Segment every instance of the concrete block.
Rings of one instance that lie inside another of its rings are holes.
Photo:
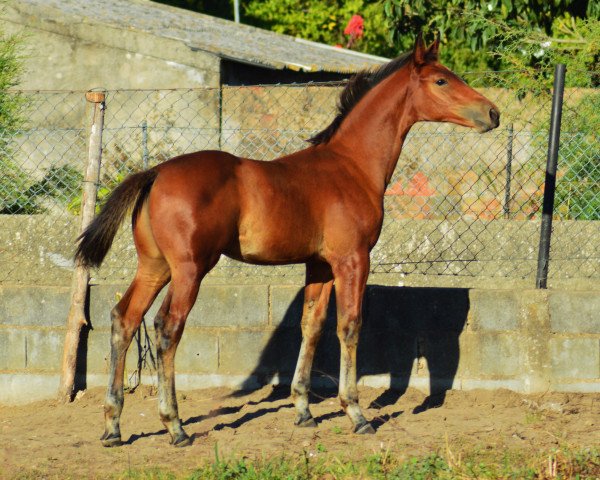
[[[515,330],[519,328],[519,307],[517,299],[513,291],[509,290],[472,290],[470,293],[470,309],[469,322],[473,330],[504,331]]]
[[[270,343],[270,332],[259,332],[238,331],[234,332],[221,332],[219,340],[219,374],[250,374],[256,371],[260,372],[264,371],[265,365],[263,351],[271,352],[274,349],[280,348],[280,345]]]
[[[417,339],[418,358],[425,359],[427,367],[428,373],[432,380],[447,385],[449,379],[454,378],[457,374],[460,356],[459,335],[458,331],[453,333],[442,334],[428,333],[420,335]]]
[[[20,405],[50,398],[55,398],[58,390],[60,375],[51,374],[11,373],[4,373],[0,375],[0,405]]]
[[[14,330],[2,329],[0,332],[0,370],[20,370],[26,368],[26,331],[22,330]]]
[[[357,357],[359,375],[369,375],[386,374],[396,377],[406,377],[410,376],[415,359],[418,355],[416,335],[408,335],[399,331],[395,331],[364,329],[360,336]],[[332,361],[336,376],[339,375],[339,341],[335,337],[335,357]]]
[[[460,390],[466,390],[481,389],[488,390],[507,389],[518,392],[525,392],[523,381],[519,379],[477,379],[469,378],[460,380]]]
[[[365,323],[376,329],[398,330],[407,333],[430,331],[462,331],[467,318],[469,306],[468,290],[459,288],[413,288],[401,287],[369,286],[365,298]]]
[[[581,382],[558,383],[552,384],[552,391],[567,392],[592,393],[600,393],[600,379],[595,381]]]
[[[61,327],[65,325],[70,302],[69,287],[33,287],[0,286],[0,325],[36,326],[51,327]]]
[[[198,373],[216,373],[218,368],[219,358],[219,340],[217,335],[212,333],[208,333],[198,329],[190,330],[184,332],[184,333],[177,350],[175,367],[177,372]]]
[[[86,373],[93,374],[107,374],[109,371],[110,355],[110,333],[105,331],[98,331],[94,330],[89,332],[85,346],[85,367]],[[127,369],[129,370],[130,360],[136,350],[135,346],[133,341],[129,348],[127,356]]]
[[[50,330],[29,330],[26,332],[27,340],[27,350],[26,354],[27,362],[27,368],[51,372],[60,372],[64,341],[64,331]]]
[[[304,295],[302,287],[294,286],[270,286],[270,301],[271,305],[270,320],[271,325],[279,327],[296,327],[300,324],[303,307],[303,303]]]
[[[550,291],[549,296],[549,307],[551,328],[553,332],[594,333],[600,334],[600,296],[597,291],[593,292],[579,291]]]
[[[197,327],[201,326],[214,327],[245,327],[264,326],[268,325],[269,309],[269,298],[268,285],[202,285],[196,303],[188,317],[187,325]],[[90,316],[94,328],[111,329],[110,311],[126,291],[128,285],[102,285],[92,287],[90,295]],[[155,301],[145,316],[147,327],[152,330],[154,318],[168,289],[164,288]]]
[[[89,304],[90,320],[91,324],[94,329],[110,329],[112,323],[110,315],[111,310],[120,299],[127,289],[128,285],[94,285],[90,287]]]
[[[517,334],[493,333],[482,333],[462,335],[460,343],[460,365],[459,369],[461,376],[472,378],[496,376],[515,376],[520,374],[522,361],[522,353]]]
[[[270,297],[271,309],[271,325],[279,327],[299,328],[301,324],[301,320],[303,309],[304,295],[304,291],[303,287],[295,286],[271,286],[271,293]],[[330,296],[327,312],[327,319],[323,330],[335,329],[337,318],[337,308],[335,292],[335,287]]]
[[[600,378],[600,339],[596,338],[552,338],[549,343],[552,368],[552,372],[555,378],[586,379],[591,379]]]
[[[189,317],[189,324],[196,326],[223,327],[246,327],[267,326],[269,316],[268,301],[268,285],[207,285],[201,287],[198,300]]]

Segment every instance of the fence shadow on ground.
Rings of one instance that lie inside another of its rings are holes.
[[[407,389],[411,375],[415,375],[420,366],[427,368],[429,373],[430,393],[421,405],[415,406],[413,413],[418,413],[443,404],[447,390],[451,388],[456,374],[460,356],[459,337],[465,325],[469,308],[468,289],[456,288],[412,288],[371,285],[367,287],[363,307],[364,317],[358,353],[358,372],[359,378],[369,375],[390,375],[390,387],[371,403],[370,408],[379,408],[394,404]],[[237,394],[242,395],[248,391],[276,380],[283,384],[289,384],[293,375],[301,340],[300,321],[303,299],[303,291],[299,290],[263,351],[257,364]],[[314,401],[335,395],[339,373],[339,345],[335,328],[335,296],[333,293],[322,338],[318,346],[313,368]],[[289,387],[275,388],[272,394],[261,401],[267,402],[289,395]]]

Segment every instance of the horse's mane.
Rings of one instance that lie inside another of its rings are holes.
[[[408,52],[374,70],[367,70],[359,72],[352,77],[340,95],[337,115],[328,127],[308,140],[311,144],[316,145],[327,143],[339,128],[342,122],[354,107],[365,95],[370,90],[386,78],[404,66],[411,58],[412,52]]]

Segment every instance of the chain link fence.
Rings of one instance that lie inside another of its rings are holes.
[[[481,279],[525,279],[533,288],[536,269],[551,99],[549,91],[535,94],[509,88],[512,71],[465,75],[465,80],[497,104],[502,113],[501,127],[484,135],[448,124],[420,123],[411,130],[384,200],[386,215],[380,240],[371,255],[372,272],[395,279],[424,278],[429,282],[448,277],[466,279],[467,284],[478,285]],[[303,85],[107,91],[99,204],[125,176],[186,152],[207,149],[223,150],[242,156],[266,161],[308,146],[305,140],[325,127],[332,120],[341,84],[307,84]],[[83,92],[15,92],[22,120],[19,129],[0,129],[0,278],[0,283],[64,285],[71,281],[72,257],[81,207],[81,187],[89,137],[90,107]],[[568,88],[565,92],[553,236],[550,263],[550,281],[564,279],[600,279],[600,271],[600,96],[597,89]],[[96,282],[122,282],[131,279],[136,264],[129,226],[125,225],[104,265],[93,275]],[[302,266],[256,267],[222,259],[210,278],[258,279],[272,277],[301,280],[304,272]],[[596,76],[589,84],[599,85]]]

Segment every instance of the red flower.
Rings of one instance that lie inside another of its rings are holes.
[[[359,15],[353,15],[349,21],[344,31],[344,35],[350,35],[352,39],[357,39],[362,37],[364,33],[364,19]]]

